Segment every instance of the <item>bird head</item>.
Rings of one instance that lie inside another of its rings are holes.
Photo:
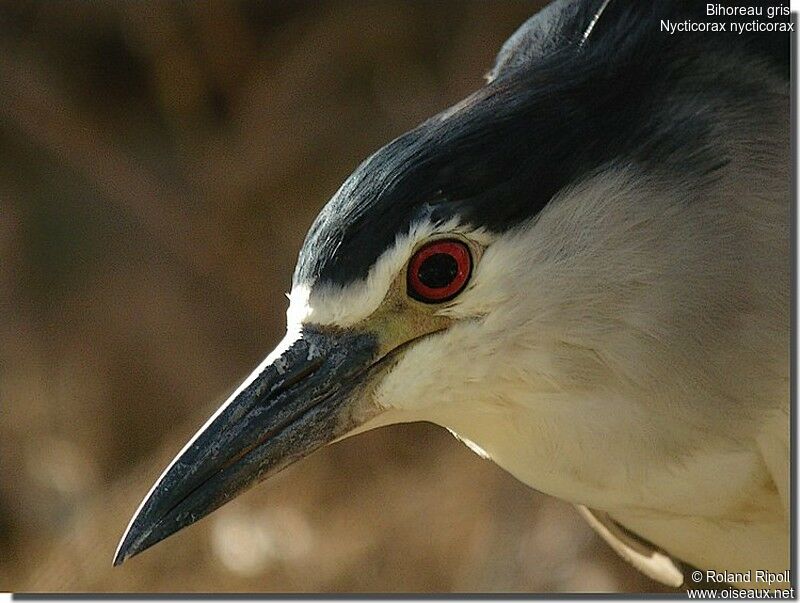
[[[697,39],[686,36],[678,42],[653,32],[655,10],[642,3],[617,3],[620,12],[606,24],[593,21],[600,2],[559,2],[539,14],[506,43],[485,87],[378,150],[355,170],[316,218],[301,249],[291,288],[286,337],[184,447],[147,494],[119,544],[115,565],[198,520],[253,485],[326,444],[381,425],[411,421],[432,421],[472,439],[469,426],[482,425],[480,451],[492,457],[508,435],[492,433],[492,417],[505,416],[522,400],[576,414],[586,411],[564,403],[564,392],[601,391],[611,375],[626,382],[653,380],[665,369],[664,353],[673,343],[652,324],[645,307],[663,302],[649,285],[673,275],[671,294],[680,300],[685,289],[698,283],[679,274],[682,259],[696,254],[695,269],[709,247],[691,246],[705,236],[687,203],[693,195],[706,194],[728,156],[718,143],[719,117],[747,84],[734,62],[715,64],[711,51],[705,67],[690,59]],[[737,83],[734,90],[701,84],[705,77]],[[639,325],[618,336],[619,315]],[[616,347],[606,357],[596,351],[612,338]],[[556,419],[543,410],[542,423]],[[586,45],[587,25],[594,38]],[[626,354],[638,362],[624,365]]]
[[[499,243],[499,222],[523,223],[527,215],[499,190],[520,187],[531,174],[520,174],[506,155],[511,151],[534,166],[536,157],[523,157],[537,148],[517,132],[519,115],[496,115],[506,99],[514,99],[513,91],[503,88],[488,93],[481,92],[380,149],[357,168],[316,218],[300,251],[289,299],[286,336],[179,453],[142,503],[117,550],[117,564],[197,520],[257,482],[328,443],[376,426],[405,421],[433,420],[426,411],[466,401],[478,378],[475,361],[484,373],[492,368],[467,352],[489,353],[480,342],[493,317],[504,312],[518,293],[510,263],[523,270],[521,250]],[[502,149],[501,140],[514,135],[514,149]]]

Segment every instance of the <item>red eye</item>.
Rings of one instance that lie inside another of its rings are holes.
[[[461,292],[470,278],[472,263],[472,257],[466,244],[456,240],[437,240],[424,246],[417,251],[409,262],[407,276],[407,289],[410,296],[419,301],[427,303],[438,303],[450,300]]]

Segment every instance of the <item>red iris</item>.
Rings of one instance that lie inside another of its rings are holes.
[[[444,239],[432,242],[420,248],[409,261],[407,276],[407,289],[410,296],[425,303],[438,303],[450,300],[461,292],[470,278],[472,263],[471,255],[467,245],[457,240]]]

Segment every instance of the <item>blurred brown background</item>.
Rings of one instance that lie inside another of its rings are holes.
[[[542,2],[530,1],[232,2],[8,2],[0,2],[0,552],[0,589],[20,591],[624,591],[663,590],[625,565],[591,532],[570,506],[536,493],[473,454],[443,430],[423,424],[389,428],[324,449],[187,530],[116,569],[110,567],[113,550],[133,511],[172,455],[281,337],[291,273],[300,243],[315,214],[360,160],[385,142],[479,87],[500,45]]]

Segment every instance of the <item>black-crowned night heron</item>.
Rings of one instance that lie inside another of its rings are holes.
[[[441,425],[531,487],[581,506],[589,521],[618,551],[647,573],[674,585],[681,582],[679,561],[725,573],[729,582],[756,585],[756,571],[784,572],[789,565],[789,346],[790,287],[789,34],[692,32],[693,24],[740,21],[739,17],[706,16],[706,3],[681,0],[559,0],[529,20],[503,46],[485,87],[376,152],[357,168],[316,219],[301,250],[291,289],[287,336],[176,457],[146,497],[121,541],[116,564],[196,521],[262,479],[328,443],[376,427],[399,422],[428,421]],[[762,18],[785,29],[786,21]]]

